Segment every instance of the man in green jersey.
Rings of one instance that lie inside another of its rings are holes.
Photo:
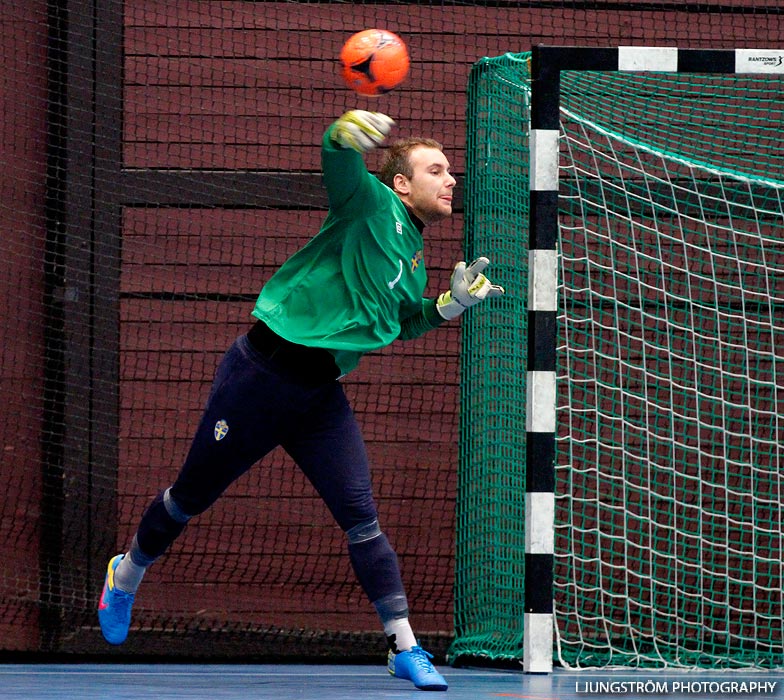
[[[447,690],[447,683],[418,644],[409,622],[407,600],[395,552],[380,527],[371,487],[369,462],[359,427],[338,379],[355,368],[363,355],[397,340],[414,338],[457,316],[470,306],[504,292],[485,277],[486,258],[456,264],[448,290],[435,299],[423,297],[426,283],[422,232],[426,225],[451,216],[454,180],[439,142],[421,138],[405,139],[389,146],[379,179],[367,171],[361,154],[383,142],[394,122],[383,114],[352,110],[328,127],[322,142],[322,166],[330,210],[318,234],[289,258],[262,288],[252,313],[256,321],[247,334],[237,339],[219,364],[205,410],[188,454],[175,482],[155,497],[142,516],[128,552],[111,558],[97,612],[105,640],[118,645],[127,637],[134,596],[146,569],[169,548],[191,518],[209,508],[230,484],[276,446],[281,445],[308,477],[345,533],[350,561],[361,585],[379,615],[389,646],[388,671],[424,690]]]

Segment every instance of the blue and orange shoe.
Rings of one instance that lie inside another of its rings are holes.
[[[412,681],[416,688],[427,691],[446,691],[448,687],[446,680],[435,668],[430,660],[434,657],[419,646],[414,646],[408,651],[395,654],[390,650],[388,656],[388,670],[390,674],[396,677]]]
[[[123,643],[127,636],[131,619],[131,612],[135,595],[117,589],[114,584],[114,572],[124,555],[120,554],[112,558],[109,563],[104,585],[98,606],[98,616],[100,625],[104,638],[111,644],[118,645]]]

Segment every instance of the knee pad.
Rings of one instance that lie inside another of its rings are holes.
[[[359,581],[370,602],[382,601],[382,612],[385,617],[394,616],[400,611],[400,595],[405,600],[404,592],[397,557],[387,538],[381,530],[378,521],[374,519],[351,528],[347,531],[349,556],[352,566]]]
[[[359,524],[346,531],[346,535],[348,539],[348,544],[358,544],[376,538],[382,534],[377,518]]]
[[[185,513],[179,506],[171,495],[171,487],[165,490],[163,494],[163,503],[167,512],[173,520],[182,523],[186,523],[190,520],[192,516]]]
[[[173,541],[181,534],[190,518],[187,514],[183,513],[171,497],[168,490],[157,495],[143,515],[134,540],[133,560],[138,564],[147,566],[164,553]]]

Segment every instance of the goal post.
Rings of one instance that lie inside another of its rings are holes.
[[[505,648],[497,633],[492,646],[460,647],[461,621],[493,620],[494,612],[468,614],[472,585],[456,590],[456,647],[464,654],[520,659],[528,672],[550,672],[554,660],[570,668],[619,666],[702,668],[779,667],[783,665],[784,496],[784,418],[784,159],[777,135],[783,114],[784,50],[712,50],[648,47],[592,48],[539,46],[530,54],[511,54],[477,64],[468,106],[479,115],[469,125],[468,176],[475,166],[487,188],[466,197],[467,251],[479,249],[499,216],[493,206],[517,211],[528,308],[519,324],[527,330],[525,386],[509,401],[524,404],[524,518],[523,642],[512,632]],[[519,170],[527,174],[528,195],[503,196],[504,179]],[[511,100],[522,113],[498,124]],[[501,154],[510,167],[506,171],[493,162]],[[459,571],[471,568],[458,551]]]

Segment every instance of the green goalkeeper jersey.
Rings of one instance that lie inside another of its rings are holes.
[[[322,145],[322,168],[329,206],[329,212],[318,234],[283,264],[264,286],[256,302],[253,315],[267,324],[275,333],[294,343],[326,349],[332,353],[342,375],[355,368],[363,354],[386,346],[397,338],[411,339],[437,326],[443,321],[436,310],[435,300],[423,298],[427,279],[423,254],[423,240],[420,227],[395,193],[367,171],[362,156],[353,150],[340,148],[331,139],[332,125],[325,134]]]

